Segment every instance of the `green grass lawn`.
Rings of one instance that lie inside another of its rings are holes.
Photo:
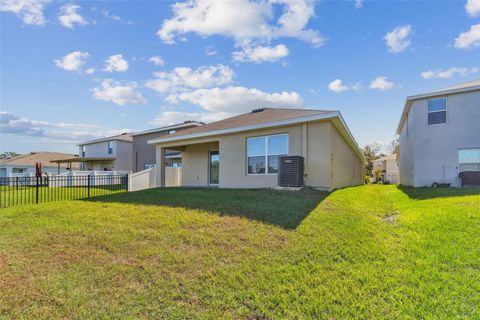
[[[338,190],[330,194],[312,190],[297,192],[265,190],[181,189],[161,189],[93,198],[89,201],[69,201],[0,209],[0,318],[133,319],[149,318],[162,319],[204,318],[269,319],[344,319],[348,318],[387,319],[415,319],[480,318],[480,189],[409,189],[392,186],[373,185]]]

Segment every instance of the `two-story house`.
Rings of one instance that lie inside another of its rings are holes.
[[[114,171],[132,171],[132,138],[130,134],[124,133],[123,134],[79,143],[79,156],[76,162],[80,162],[81,170]]]
[[[132,165],[133,163],[132,171],[136,172],[151,168],[156,165],[156,154],[154,145],[148,144],[148,140],[160,138],[191,128],[203,125],[205,123],[194,121],[185,121],[185,122],[178,124],[148,130],[131,134],[133,140]],[[172,150],[172,151],[167,152],[165,166],[181,166],[182,156],[181,152]]]
[[[393,154],[386,156],[373,160],[373,170],[375,171],[376,168],[380,168],[382,172],[381,180],[386,183],[398,184],[398,170],[397,157],[395,153]]]
[[[463,171],[480,171],[480,80],[475,80],[432,92],[408,97],[397,130],[400,140],[399,168],[400,176],[400,184],[414,187],[431,186],[436,183],[448,183],[454,186],[460,186],[459,173]]]

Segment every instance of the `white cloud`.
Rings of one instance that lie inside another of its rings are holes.
[[[101,12],[102,15],[107,18],[115,21],[120,22],[124,24],[131,25],[135,24],[134,23],[130,21],[127,21],[123,19],[119,16],[115,14],[110,13],[108,10],[104,9]]]
[[[409,47],[411,43],[409,37],[411,34],[411,25],[406,25],[404,26],[396,27],[395,29],[387,33],[384,38],[389,52],[394,53],[398,53],[403,51]]]
[[[85,73],[90,75],[94,73],[95,71],[95,69],[93,68],[89,68],[85,70]]]
[[[177,35],[181,36],[187,33],[193,32],[205,37],[213,35],[221,35],[233,38],[238,43],[244,43],[253,40],[269,41],[279,37],[289,37],[298,38],[319,47],[324,41],[317,31],[305,28],[307,24],[314,15],[314,2],[307,0],[290,1],[286,0],[252,1],[247,0],[225,1],[191,0],[186,2],[176,3],[172,6],[173,18],[164,20],[162,25],[157,34],[165,43],[174,43]],[[275,12],[277,8],[282,10],[281,16],[275,21]]]
[[[10,12],[15,13],[18,17],[22,19],[23,23],[29,25],[45,25],[47,21],[43,13],[44,7],[52,1],[50,0],[2,0],[0,3],[0,12]]]
[[[164,66],[164,61],[161,56],[157,56],[159,55],[155,56],[154,56],[149,59],[149,62],[154,64],[156,66]]]
[[[461,76],[467,76],[468,74],[477,73],[479,72],[479,68],[475,67],[473,68],[459,67],[451,67],[451,68],[441,71],[443,70],[438,70],[434,71],[430,70],[422,72],[421,75],[424,79],[432,79],[437,78],[444,79],[448,79],[452,77],[457,74]]]
[[[346,91],[351,91],[351,90],[355,91],[359,91],[361,89],[361,85],[362,84],[358,83],[351,85],[345,85],[341,79],[337,79],[329,83],[328,87],[329,89],[330,90],[334,92],[339,93]]]
[[[205,49],[205,54],[208,56],[212,56],[217,54],[217,51],[211,46],[207,46]]]
[[[72,3],[71,4],[67,4],[60,7],[60,10],[59,14],[58,19],[60,21],[61,25],[67,28],[74,29],[74,24],[81,25],[86,25],[90,23],[77,12],[82,8],[80,6]]]
[[[128,61],[125,60],[121,54],[117,54],[109,57],[106,61],[106,62],[105,66],[103,70],[107,72],[123,72],[127,71],[129,66]]]
[[[203,66],[193,70],[187,67],[179,67],[175,68],[170,72],[157,72],[153,74],[158,78],[147,81],[145,86],[160,93],[183,91],[190,89],[196,89],[228,84],[233,81],[234,71],[227,66],[219,64],[214,66]]]
[[[455,45],[454,43],[455,48],[467,50],[478,47],[480,47],[480,24],[476,24],[478,25],[471,25],[470,30],[462,33],[455,39]]]
[[[474,17],[480,16],[480,0],[467,0],[467,2],[465,6],[465,9],[466,11],[469,16]]]
[[[102,129],[98,125],[75,123],[55,123],[43,121],[38,121],[19,116],[13,113],[6,111],[0,111],[0,133],[7,134],[11,134],[23,136],[45,137],[54,138],[60,138],[68,140],[90,139],[100,137],[101,134],[93,132]]]
[[[233,61],[243,62],[248,61],[257,63],[266,62],[274,62],[287,56],[288,56],[289,52],[288,48],[284,44],[280,44],[274,47],[264,46],[260,46],[254,47],[246,46],[242,48],[242,51],[233,52]]]
[[[68,71],[81,71],[82,66],[86,63],[86,59],[90,56],[88,52],[75,51],[68,54],[60,59],[55,59],[54,61],[57,67],[61,68]],[[89,73],[87,69],[87,73]]]
[[[188,120],[197,121],[207,123],[212,122],[220,120],[229,116],[229,115],[223,113],[197,112],[191,112],[169,111],[165,111],[158,114],[150,123],[151,124],[159,126],[166,126],[181,123]]]
[[[358,9],[363,7],[363,0],[355,0],[355,8],[356,8]]]
[[[295,92],[291,92],[269,93],[253,88],[237,87],[229,86],[225,88],[198,89],[194,91],[170,95],[166,100],[170,102],[187,102],[202,107],[205,111],[212,112],[220,112],[229,115],[237,114],[250,111],[253,109],[263,107],[275,107],[290,108],[301,107],[303,101],[300,95]]]
[[[131,82],[124,84],[121,83],[112,79],[104,79],[101,84],[101,87],[97,87],[91,90],[95,99],[99,100],[110,101],[116,104],[121,106],[129,104],[143,104],[148,101],[137,91],[137,86],[136,82]]]
[[[370,88],[376,90],[384,91],[389,90],[395,87],[395,83],[388,81],[386,77],[381,76],[376,78],[370,83]]]

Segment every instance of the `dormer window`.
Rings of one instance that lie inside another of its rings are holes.
[[[113,141],[108,141],[108,154],[113,154]]]
[[[429,125],[446,123],[446,102],[447,100],[445,96],[441,98],[429,99],[428,102],[428,123]]]

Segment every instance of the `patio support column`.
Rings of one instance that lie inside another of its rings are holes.
[[[161,147],[157,145],[156,148],[156,186],[159,187],[165,187],[165,148]]]

